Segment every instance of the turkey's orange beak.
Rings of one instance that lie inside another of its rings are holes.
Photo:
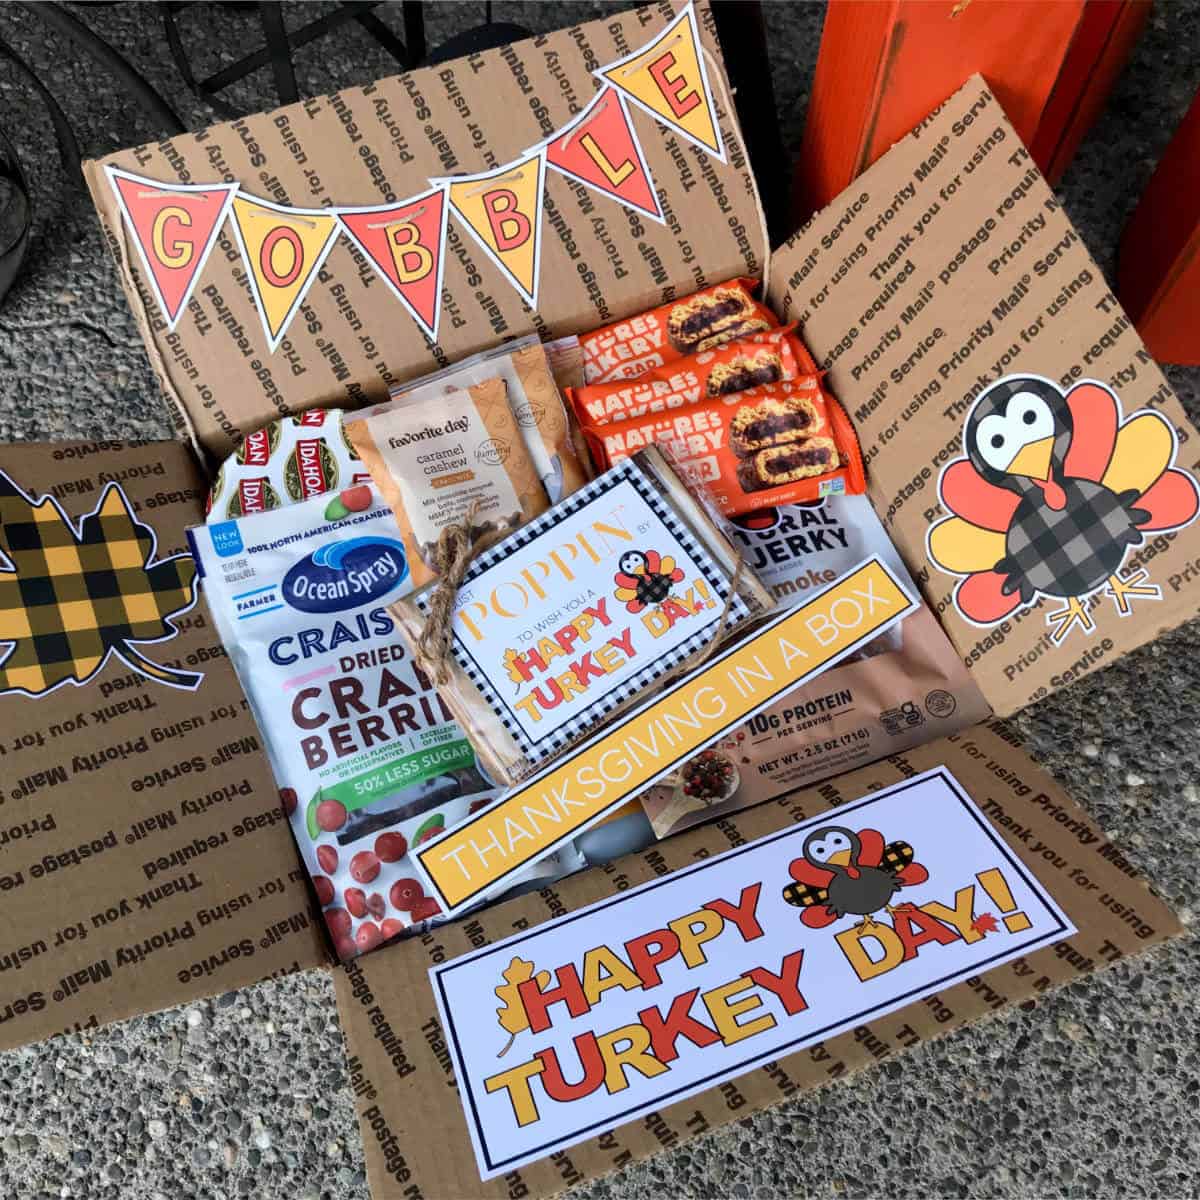
[[[849,865],[851,861],[851,854],[849,850],[836,852],[825,861],[834,865],[845,867]]]
[[[1051,460],[1055,437],[1052,435],[1027,444],[1016,455],[1007,467],[1009,473],[1044,481],[1049,480]]]

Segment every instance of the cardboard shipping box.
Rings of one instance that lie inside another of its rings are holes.
[[[375,1195],[549,1194],[984,1014],[1176,933],[1179,926],[1077,808],[1035,768],[999,725],[929,745],[658,845],[646,853],[371,954],[336,976]],[[175,331],[160,320],[98,164],[88,164],[88,179],[131,304],[183,431],[214,456],[281,413],[378,397],[386,385],[514,334],[580,332],[735,274],[769,271],[769,296],[782,316],[803,319],[805,337],[861,432],[874,504],[991,707],[1006,713],[1101,666],[1197,612],[1188,566],[1200,560],[1196,526],[1150,540],[1138,553],[1164,594],[1119,622],[1106,599],[1093,606],[1096,634],[1047,645],[1044,610],[1034,609],[981,632],[948,603],[957,581],[929,562],[925,529],[939,516],[937,473],[958,454],[964,414],[979,389],[1005,373],[1112,382],[1127,415],[1149,406],[1174,426],[1179,466],[1195,468],[1195,434],[986,86],[976,77],[770,259],[707,11],[699,9],[728,161],[723,165],[643,118],[639,126],[668,223],[651,228],[621,208],[548,174],[542,295],[535,315],[452,227],[442,344],[429,348],[365,264],[339,242],[278,352],[267,353],[234,245],[225,235]],[[479,1184],[426,973],[433,963],[938,764],[950,767],[995,831],[1052,895],[1079,933],[887,1017],[484,1186]],[[203,518],[203,477],[183,444],[11,447],[2,456],[5,559],[29,565],[20,603],[119,604],[104,644],[39,646],[63,665],[58,677],[5,677],[3,757],[13,765],[0,806],[0,885],[16,918],[0,951],[0,1017],[9,1047],[319,963],[325,955],[289,832],[244,702],[202,606],[190,607],[182,528]],[[591,85],[588,69],[648,40],[675,15],[662,4],[461,61],[111,156],[110,163],[163,180],[229,179],[290,204],[367,203],[386,190],[408,196],[430,175],[503,163],[565,120]],[[46,597],[47,579],[73,573],[97,540],[125,547],[104,569],[106,594]],[[409,1119],[415,1094],[444,1119],[436,1155]],[[19,645],[39,632],[7,624],[0,636]],[[493,130],[484,112],[506,113]]]

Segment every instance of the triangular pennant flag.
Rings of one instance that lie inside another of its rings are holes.
[[[651,115],[674,129],[724,162],[725,154],[702,52],[693,4],[689,3],[667,27],[648,45],[593,72],[617,87],[632,101]]]
[[[619,92],[607,85],[579,115],[544,144],[547,164],[564,175],[610,196],[659,222],[664,220],[651,176],[625,104]]]
[[[347,235],[371,261],[388,286],[431,341],[436,341],[440,311],[444,258],[443,253],[448,209],[443,186],[396,204],[334,210]]]
[[[450,204],[488,256],[500,269],[531,308],[536,308],[540,266],[541,238],[540,234],[545,161],[541,147],[521,159],[490,171],[446,180]]]
[[[184,310],[239,185],[235,184],[174,185],[161,183],[111,166],[106,168],[108,180],[145,270],[147,279],[166,320],[168,329],[173,330]]]
[[[232,207],[233,228],[245,262],[256,304],[260,313],[270,352],[274,353],[334,242],[338,228],[337,218],[328,210],[291,208],[254,198],[242,193],[235,197]]]

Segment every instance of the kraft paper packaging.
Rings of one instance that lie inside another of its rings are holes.
[[[1061,397],[1090,379],[1111,391],[1120,422],[1147,411],[1158,414],[1176,469],[1200,475],[1200,443],[1175,395],[984,80],[976,76],[856,180],[838,200],[816,215],[773,255],[769,298],[784,320],[797,321],[827,381],[856,424],[867,469],[869,496],[933,611],[994,710],[1004,715],[1083,678],[1200,611],[1200,522],[1141,535],[1122,565],[1127,578],[1143,570],[1159,598],[1135,600],[1128,620],[1102,589],[1082,600],[1094,627],[1090,633],[1077,628],[1056,645],[1046,618],[1060,603],[1049,596],[989,624],[979,624],[961,611],[957,595],[965,577],[940,568],[929,551],[930,528],[948,515],[942,472],[964,455],[963,427],[982,392],[1004,377],[1033,378],[1039,391]]]
[[[103,170],[110,165],[158,181],[239,180],[251,194],[283,204],[315,208],[383,204],[428,191],[431,179],[480,171],[514,160],[580,112],[599,90],[593,70],[652,40],[676,15],[670,6],[642,7],[459,60],[410,72],[116,153],[85,165],[85,177],[148,355],[183,434],[219,461],[248,433],[279,417],[319,406],[354,409],[384,401],[389,388],[512,338],[536,332],[546,340],[586,332],[738,275],[760,276],[768,251],[754,182],[729,94],[711,10],[701,2],[696,15],[726,162],[722,163],[637,111],[632,117],[646,164],[670,223],[651,220],[550,169],[545,171],[537,311],[529,307],[460,221],[451,216],[446,240],[441,322],[435,343],[411,320],[361,252],[340,236],[333,245],[277,353],[271,354],[243,273],[245,265],[228,224],[221,230],[184,315],[173,330],[166,326]]]
[[[684,671],[707,646],[735,637],[743,623],[770,610],[774,600],[749,568],[738,568],[738,555],[723,532],[654,447],[597,478],[471,563],[455,598],[450,649],[438,691],[467,734],[491,777],[510,786],[543,763],[594,732],[599,725],[641,700],[674,673]],[[414,651],[419,645],[437,589],[437,584],[395,601],[390,608]]]

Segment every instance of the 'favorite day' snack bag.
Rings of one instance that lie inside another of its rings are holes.
[[[208,605],[258,722],[292,827],[340,957],[349,958],[438,913],[437,903],[426,897],[407,858],[409,848],[453,825],[497,793],[477,766],[474,751],[429,680],[417,669],[385,606],[412,588],[407,556],[390,509],[368,484],[264,513],[218,522],[188,530]]]
[[[393,513],[403,542],[414,586],[420,586],[437,577],[432,555],[442,529],[472,515],[472,533],[515,528],[549,508],[549,501],[508,400],[503,380],[491,378],[472,387],[422,399],[405,398],[346,416],[347,435]]]
[[[469,388],[497,377],[506,385],[508,402],[551,503],[555,503],[581,486],[589,476],[572,439],[565,405],[558,390],[549,348],[544,348],[536,335],[530,335],[411,382],[394,386],[390,391],[391,399],[426,404],[456,390]],[[563,367],[570,353],[566,338],[554,348],[554,360]]]

